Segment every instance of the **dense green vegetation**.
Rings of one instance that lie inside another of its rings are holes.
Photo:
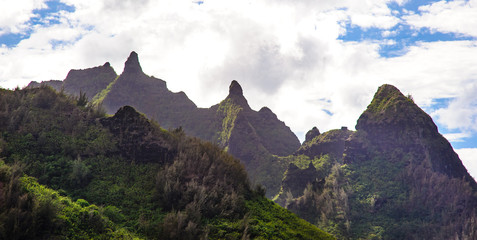
[[[107,117],[101,109],[85,103],[82,97],[70,97],[44,86],[39,88],[10,91],[1,89],[0,100],[0,157],[6,162],[5,169],[19,165],[22,169],[15,175],[20,180],[12,183],[9,173],[2,174],[1,186],[18,185],[18,204],[4,205],[2,214],[6,214],[2,221],[2,232],[7,235],[20,229],[15,219],[31,215],[31,229],[23,235],[18,235],[18,239],[55,238],[88,239],[92,238],[107,239],[121,237],[129,239],[134,236],[152,239],[236,239],[240,238],[277,239],[295,238],[302,239],[328,239],[333,237],[300,219],[288,211],[265,199],[263,188],[252,189],[244,168],[238,160],[226,153],[216,145],[186,136],[182,129],[167,131],[130,107],[123,107],[112,117]],[[23,199],[33,199],[23,203]],[[4,198],[13,199],[9,195]]]
[[[34,178],[26,176],[22,173],[21,168],[18,164],[11,167],[5,165],[3,161],[0,164],[0,196],[3,201],[0,202],[0,239],[58,239],[131,239],[135,238],[133,234],[113,223],[110,219],[110,209],[99,207],[95,205],[89,204],[86,200],[80,199],[73,201],[68,197],[62,196],[58,192],[39,184]]]

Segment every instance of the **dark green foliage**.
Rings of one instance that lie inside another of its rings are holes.
[[[80,91],[79,96],[77,102],[77,106],[81,107],[85,107],[88,102],[88,99],[85,92]]]
[[[71,185],[84,186],[88,184],[90,180],[91,176],[91,172],[87,165],[86,164],[82,162],[80,158],[77,159],[72,162],[72,171],[70,175]]]
[[[247,205],[250,210],[250,216],[248,220],[248,224],[247,235],[252,239],[335,239],[335,238],[321,231],[316,231],[315,227],[302,219],[297,218],[294,214],[282,208],[275,203],[269,200],[260,198],[247,202]]]
[[[176,234],[180,232],[187,233],[191,236],[207,233],[201,224],[207,219],[217,218],[232,219],[240,218],[246,212],[244,196],[250,193],[246,172],[239,162],[216,146],[209,143],[203,143],[197,139],[182,137],[179,141],[178,154],[173,163],[157,173],[156,182],[156,196],[161,207],[167,211],[174,211],[167,215],[161,227],[163,233],[170,231],[170,239],[191,238]]]

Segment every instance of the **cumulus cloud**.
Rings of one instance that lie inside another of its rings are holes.
[[[46,8],[48,6],[44,3],[48,0],[26,0],[22,1],[12,0],[2,0],[0,3],[0,35],[11,33],[20,33],[29,27],[29,24],[27,23],[31,18],[37,16],[33,12],[33,10],[42,9]]]
[[[407,23],[417,28],[428,28],[434,31],[449,33],[453,33],[477,37],[477,0],[456,0],[452,1],[441,1],[419,7],[420,13],[411,14],[405,17]]]
[[[474,79],[464,84],[461,84],[459,94],[452,100],[450,102],[448,106],[437,110],[432,113],[439,123],[445,126],[449,129],[457,129],[461,131],[472,132],[477,132],[477,73]]]

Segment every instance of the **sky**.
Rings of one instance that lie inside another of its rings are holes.
[[[432,1],[416,0],[322,0],[318,1],[266,0],[244,1],[218,0],[188,1],[176,0],[81,0],[1,0],[0,5],[0,87],[6,88],[25,87],[30,81],[63,80],[70,69],[83,69],[110,63],[119,75],[122,71],[125,61],[131,51],[137,51],[144,72],[166,81],[170,91],[183,91],[200,107],[209,107],[225,98],[231,81],[238,80],[252,108],[257,110],[266,105],[303,140],[306,132],[315,125],[322,132],[344,126],[354,129],[357,120],[371,100],[378,87],[386,83],[396,85],[404,95],[412,95],[415,102],[431,116],[441,132],[451,143],[471,175],[477,179],[477,0]]]

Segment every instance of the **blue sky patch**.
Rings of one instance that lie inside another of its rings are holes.
[[[407,48],[415,45],[420,42],[451,41],[472,40],[476,39],[468,36],[463,36],[452,33],[446,33],[430,31],[428,28],[416,29],[411,28],[409,25],[399,24],[390,29],[369,28],[365,29],[355,25],[347,24],[346,27],[347,31],[345,35],[339,37],[338,39],[345,41],[353,41],[357,42],[366,41],[374,41],[380,44],[380,48],[379,52],[380,56],[387,58],[401,56],[407,53]]]
[[[362,28],[349,22],[346,23],[346,34],[339,37],[338,39],[345,41],[352,41],[357,42],[366,41],[377,42],[380,46],[379,53],[381,57],[387,58],[398,57],[406,54],[408,48],[422,42],[450,41],[471,40],[475,40],[476,38],[453,33],[447,33],[432,31],[428,28],[423,28],[417,29],[410,26],[403,21],[402,21],[390,29],[383,29],[374,27],[368,28]],[[420,15],[419,6],[428,5],[439,1],[430,1],[418,0],[416,1],[410,1],[401,6],[394,2],[387,5],[392,10],[395,17],[402,19],[407,13],[411,11]]]
[[[333,113],[330,111],[326,109],[320,109],[328,115],[331,116],[333,116]]]
[[[15,46],[21,41],[29,38],[33,31],[33,27],[37,25],[47,26],[61,23],[60,22],[58,17],[56,14],[61,11],[74,12],[75,8],[72,6],[67,5],[63,3],[58,0],[46,1],[47,8],[34,10],[33,12],[36,16],[32,17],[28,22],[24,23],[30,27],[27,30],[21,33],[11,33],[0,35],[0,45],[4,45],[10,48]]]
[[[0,45],[4,45],[7,47],[13,47],[17,45],[20,41],[29,37],[29,35],[23,34],[3,34],[5,35],[0,35]]]

